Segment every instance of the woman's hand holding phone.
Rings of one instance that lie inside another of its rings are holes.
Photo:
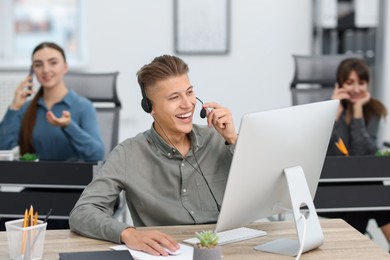
[[[332,100],[340,100],[340,104],[337,112],[336,119],[337,120],[338,120],[344,110],[345,108],[346,110],[347,102],[349,101],[350,97],[346,89],[340,87],[339,84],[336,83],[331,97]]]
[[[32,81],[33,75],[28,75],[19,85],[16,89],[14,98],[11,105],[10,104],[10,109],[15,110],[19,110],[23,105],[26,101],[28,97],[29,96],[34,93],[33,88],[32,90],[33,85]]]
[[[340,86],[336,83],[334,88],[333,93],[331,98],[334,99],[345,100],[349,100],[350,98],[350,96],[347,90],[343,88],[339,87]]]

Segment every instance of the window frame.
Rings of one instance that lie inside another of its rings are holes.
[[[12,46],[14,42],[14,33],[13,28],[14,24],[14,20],[12,16],[13,0],[0,0],[0,17],[2,17],[2,23],[0,23],[0,71],[21,71],[28,70],[31,64],[31,57],[28,55],[22,58],[14,56],[13,48]],[[86,40],[85,34],[86,20],[86,15],[85,0],[78,0],[79,16],[79,23],[78,27],[79,33],[79,42],[80,50],[77,58],[67,57],[68,64],[74,69],[82,69],[87,65]],[[32,45],[31,49],[35,47]],[[63,50],[67,53],[66,49]]]

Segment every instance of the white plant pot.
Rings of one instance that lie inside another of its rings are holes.
[[[200,248],[196,246],[194,248],[193,256],[193,260],[220,260],[222,257],[221,249],[220,246],[218,246],[214,248]]]

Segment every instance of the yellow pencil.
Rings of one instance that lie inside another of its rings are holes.
[[[34,218],[33,225],[37,225],[38,217],[38,212],[36,211],[34,215]]]
[[[32,205],[30,206],[29,215],[29,227],[33,226],[34,218],[34,210]],[[29,247],[31,251],[31,242],[32,244],[34,233],[33,235],[33,231],[32,229],[28,231],[29,237]]]
[[[22,239],[21,252],[23,255],[25,251],[26,241],[26,234],[27,236],[25,229],[23,232]],[[23,228],[26,228],[28,224],[28,211],[26,208],[24,215]]]
[[[33,211],[33,207],[31,204],[29,212],[29,226],[32,226],[33,220],[33,213],[34,215]]]
[[[340,152],[346,156],[349,156],[349,153],[342,139],[339,137],[338,141],[335,143],[337,147],[340,151]]]

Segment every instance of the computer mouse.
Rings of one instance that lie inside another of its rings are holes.
[[[164,247],[162,248],[171,255],[178,255],[182,253],[180,249],[177,249],[177,250],[173,252],[168,249]]]

